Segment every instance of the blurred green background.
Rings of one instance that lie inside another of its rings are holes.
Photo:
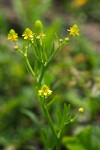
[[[55,37],[55,32],[62,38],[68,35],[67,29],[74,24],[78,24],[80,31],[80,37],[73,39],[69,45],[62,48],[60,52],[56,56],[51,66],[46,73],[45,78],[46,83],[51,82],[51,88],[56,98],[53,104],[49,109],[50,112],[56,124],[57,121],[57,111],[62,111],[64,103],[71,104],[72,113],[76,114],[79,107],[83,107],[85,110],[84,114],[78,116],[76,120],[71,124],[66,127],[63,132],[64,137],[62,139],[62,150],[100,150],[100,78],[100,1],[98,0],[26,0],[1,0],[0,3],[0,150],[47,150],[45,145],[52,145],[52,136],[47,125],[46,131],[48,132],[48,137],[43,137],[44,128],[46,124],[42,111],[36,96],[34,92],[35,90],[35,82],[33,78],[29,75],[25,67],[25,65],[21,57],[18,53],[13,50],[13,43],[10,43],[7,39],[7,34],[12,27],[18,34],[20,39],[19,42],[20,46],[23,41],[21,36],[25,28],[29,27],[34,30],[34,23],[38,18],[43,22],[44,26],[44,31],[48,38],[47,42],[49,47]],[[29,58],[32,64],[33,60],[32,55],[30,54]],[[45,142],[46,139],[49,139],[49,143]]]

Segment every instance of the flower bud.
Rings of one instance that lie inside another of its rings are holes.
[[[11,29],[9,33],[11,34],[9,35],[14,35],[15,34],[15,30],[13,29]]]
[[[62,43],[64,41],[61,39],[59,39],[60,43]]]
[[[38,19],[35,23],[35,33],[38,35],[42,33],[43,33],[43,26],[41,21],[39,20]]]
[[[67,42],[71,41],[70,40],[70,39],[66,37],[64,40]]]
[[[84,109],[83,108],[79,108],[78,111],[79,113],[83,113],[84,111]]]
[[[14,46],[14,50],[18,50],[19,47],[16,45]]]
[[[75,120],[73,117],[71,120],[70,118],[70,122],[74,122]]]

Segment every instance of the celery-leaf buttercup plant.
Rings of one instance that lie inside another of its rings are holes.
[[[10,31],[8,35],[8,40],[9,40],[14,43],[14,50],[18,51],[23,57],[26,64],[27,69],[32,76],[35,80],[36,81],[36,85],[38,88],[38,90],[36,94],[38,95],[39,101],[42,107],[46,118],[51,129],[53,135],[55,139],[54,142],[53,147],[56,147],[56,150],[60,150],[61,148],[61,134],[64,127],[66,125],[74,120],[77,115],[75,116],[74,117],[70,111],[70,106],[68,106],[65,104],[64,103],[64,108],[62,112],[60,113],[59,118],[59,124],[57,129],[56,130],[55,125],[48,111],[48,100],[47,102],[48,97],[52,94],[53,96],[53,92],[48,85],[44,84],[43,83],[44,76],[46,71],[54,58],[54,57],[56,54],[61,48],[63,46],[69,43],[72,36],[79,36],[79,29],[77,25],[73,25],[68,31],[69,31],[69,36],[64,38],[65,39],[59,39],[59,38],[56,33],[55,36],[58,44],[55,46],[54,42],[52,47],[51,45],[51,48],[49,54],[48,51],[46,49],[45,41],[46,35],[43,31],[43,26],[41,21],[39,20],[38,19],[35,23],[34,29],[34,33],[31,29],[27,28],[26,28],[22,35],[24,41],[21,49],[17,43],[18,39],[18,35],[12,28]],[[28,50],[31,49],[32,49],[34,54],[34,65],[31,65],[31,64],[28,58]],[[81,109],[80,107],[79,112],[83,112],[84,111],[82,107]]]

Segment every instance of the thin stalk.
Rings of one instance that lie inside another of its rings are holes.
[[[59,51],[60,47],[56,49],[50,57],[48,61],[48,63],[51,61],[55,54]]]
[[[48,64],[50,62],[55,55],[60,49],[64,44],[63,44],[59,46],[52,54],[48,60]]]
[[[27,55],[24,55],[24,58],[28,69],[30,73],[34,78],[35,76],[35,74],[28,60]]]

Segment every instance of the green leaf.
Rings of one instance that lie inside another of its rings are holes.
[[[21,112],[27,116],[34,122],[37,124],[39,124],[39,122],[36,117],[34,113],[28,110],[24,109],[22,109]]]
[[[66,106],[68,105],[64,104],[64,107],[62,115],[61,112],[57,114],[58,116],[58,122],[59,120],[58,128],[59,132],[58,133],[58,137],[60,137],[62,131],[65,125],[67,125],[70,121],[72,117],[72,115],[70,111],[70,105]]]
[[[67,148],[70,150],[86,150],[77,138],[78,137],[64,137],[63,139],[63,143],[66,147]]]
[[[43,127],[42,132],[42,139],[45,146],[45,149],[48,150],[52,150],[54,148],[55,142],[55,141],[52,136],[50,132],[51,131],[47,129],[49,128],[45,128],[45,130]]]
[[[55,47],[54,48],[54,43],[53,43],[50,54],[50,56],[54,53]]]
[[[100,128],[98,127],[88,127],[86,128],[82,131],[75,137],[76,136],[72,137],[64,137],[62,141],[63,143],[66,147],[67,148],[70,150],[99,150],[100,148],[100,141],[99,143],[100,137]]]

